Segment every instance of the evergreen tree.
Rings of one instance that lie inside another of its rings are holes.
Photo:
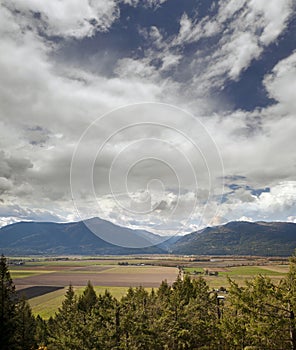
[[[40,346],[38,347],[42,347],[46,346],[47,343],[48,345],[48,335],[49,337],[48,331],[47,322],[40,317],[40,315],[37,315],[36,320],[35,319],[36,325],[35,337],[36,343]]]
[[[115,349],[119,348],[120,338],[120,308],[119,304],[115,298],[106,290],[104,294],[98,296],[96,305],[92,309],[90,320],[87,327],[86,331],[90,333],[88,337],[89,341],[89,346],[93,348],[108,349]]]
[[[17,302],[16,309],[15,322],[14,345],[14,349],[29,350],[35,348],[36,344],[35,337],[36,327],[36,323],[30,307],[27,301],[22,297],[18,303]]]
[[[90,281],[88,281],[87,285],[83,293],[79,298],[78,302],[78,306],[79,310],[81,310],[85,312],[90,312],[95,305],[97,301],[97,296],[95,292],[94,288]]]
[[[283,350],[289,348],[289,320],[287,316],[287,309],[283,303],[282,292],[269,278],[259,275],[250,281],[246,281],[246,284],[243,288],[233,281],[229,281],[231,285],[229,298],[230,305],[227,313],[227,317],[224,317],[221,327],[223,331],[223,334],[229,349],[236,348],[240,349],[246,346],[254,346],[260,349],[273,350],[271,349]]]
[[[220,341],[221,337],[219,329],[219,325],[222,313],[222,305],[219,300],[216,292],[210,290],[208,285],[202,277],[199,277],[198,279],[191,281],[194,289],[194,298],[191,298],[186,309],[186,316],[191,336],[191,344],[199,348],[207,347],[216,349],[220,349]]]
[[[296,257],[295,253],[290,259],[289,271],[287,276],[284,280],[280,285],[280,287],[283,296],[284,306],[286,310],[287,316],[289,319],[289,328],[290,342],[291,346],[289,347],[293,350],[296,350],[296,318],[295,320],[296,314]]]
[[[14,344],[14,337],[15,320],[16,310],[17,296],[15,291],[15,287],[12,280],[9,272],[6,258],[2,254],[0,261],[0,339],[1,349],[5,350],[10,349]]]
[[[49,320],[48,325],[49,337],[49,341],[50,349],[57,349],[62,350],[66,349],[81,350],[83,349],[83,339],[81,339],[81,329],[83,325],[79,316],[77,304],[77,299],[73,289],[72,285],[70,284],[61,307],[56,314],[54,318]]]
[[[170,297],[172,290],[168,283],[167,284],[167,280],[163,280],[156,293],[157,297],[159,300],[159,301],[164,303],[165,304],[169,303]]]
[[[142,287],[138,287],[134,289],[130,288],[128,291],[126,296],[122,298],[120,312],[120,323],[122,331],[121,346],[124,349],[159,349],[156,335],[153,331],[152,324],[154,320],[150,317],[151,304],[151,300],[147,291]]]
[[[164,348],[175,350],[184,349],[193,349],[212,348],[218,349],[217,344],[218,331],[217,324],[216,299],[210,292],[205,280],[201,278],[197,280],[191,280],[189,276],[185,275],[183,281],[179,276],[173,285],[170,294],[169,302],[165,306],[163,311],[157,322],[158,324],[158,329],[161,329],[160,339]],[[160,295],[164,295],[162,290]]]

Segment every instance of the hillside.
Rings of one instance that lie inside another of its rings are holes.
[[[148,232],[139,230],[133,230],[115,225],[110,222],[97,218],[91,219],[91,224],[101,231],[101,237],[106,237],[111,234],[120,237],[122,243],[126,245],[130,244],[131,248],[127,248],[112,244],[107,242],[96,235],[81,221],[72,223],[29,222],[20,222],[0,228],[0,252],[9,255],[30,255],[34,254],[55,255],[103,255],[156,253],[164,253],[163,249],[156,247],[149,247],[161,237]],[[147,248],[138,248],[136,247],[147,246]]]
[[[225,225],[207,228],[181,237],[172,237],[166,241],[155,246],[151,246],[161,241],[161,237],[143,230],[135,230],[115,225],[110,222],[95,217],[87,222],[89,227],[95,228],[96,232],[100,232],[100,237],[94,234],[83,222],[64,223],[20,222],[0,228],[0,253],[7,255],[31,255],[35,254],[50,255],[113,255],[136,254],[162,254],[167,253],[197,255],[256,255],[279,256],[290,256],[296,248],[296,224],[276,222],[259,222],[255,223],[247,222],[231,222]],[[123,247],[106,242],[103,238],[111,235],[116,238],[116,242],[122,243]],[[124,245],[128,245],[133,248],[125,248]],[[136,248],[142,246],[149,246],[146,248]]]
[[[272,222],[258,222],[254,223],[248,222],[230,222],[225,225],[213,227],[208,227],[204,229],[187,235],[183,237],[171,247],[171,252],[177,254],[189,254],[226,255],[256,255],[279,256],[290,256],[294,251],[296,247],[296,224],[292,223]]]

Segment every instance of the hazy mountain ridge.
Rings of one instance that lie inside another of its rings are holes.
[[[101,229],[110,234],[121,234],[128,244],[133,236],[137,246],[147,246],[147,248],[127,248],[109,243],[99,237],[89,230],[83,221],[70,223],[32,222],[20,222],[5,226],[0,229],[0,252],[9,255],[20,255],[39,254],[60,255],[65,254],[90,255],[125,254],[164,253],[163,249],[154,246],[148,247],[155,243],[157,235],[151,236],[140,230],[133,230],[115,225],[110,222],[96,218],[92,221],[97,225],[101,225]],[[149,241],[148,237],[154,237],[154,241]]]
[[[137,254],[162,254],[166,253],[196,255],[230,255],[234,254],[249,255],[290,256],[296,248],[296,224],[281,222],[230,222],[224,225],[206,228],[186,235],[182,237],[172,237],[164,242],[154,246],[145,248],[136,248],[136,246],[154,244],[163,240],[160,236],[141,230],[132,230],[98,218],[92,218],[88,224],[92,223],[97,229],[101,229],[102,235],[96,236],[83,222],[63,223],[37,222],[21,222],[2,227],[0,231],[0,252],[9,255],[31,255],[35,254],[54,255],[110,255]],[[126,245],[134,242],[134,248],[126,248],[103,241],[104,234],[122,235],[122,240]]]

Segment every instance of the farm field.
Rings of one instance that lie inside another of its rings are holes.
[[[27,286],[41,285],[45,286],[50,285],[67,287],[70,283],[74,286],[85,286],[89,280],[93,285],[127,287],[133,286],[154,287],[158,287],[162,280],[166,279],[171,284],[176,278],[179,270],[175,267],[151,266],[114,266],[110,265],[102,266],[95,266],[93,265],[88,268],[86,267],[74,267],[74,268],[48,272],[49,271],[43,271],[39,274],[28,275],[25,277],[21,277],[21,269],[14,271],[16,276],[20,276],[19,278],[14,278],[15,283],[18,288],[24,288]]]
[[[37,315],[39,314],[43,319],[47,319],[51,316],[54,316],[55,313],[62,304],[67,288],[65,287],[63,288],[45,295],[38,296],[29,300],[30,305],[34,314]],[[127,293],[128,287],[99,286],[95,286],[94,288],[97,294],[104,294],[107,289],[115,298],[119,299]],[[74,292],[78,295],[82,294],[84,287],[74,287]]]
[[[251,269],[245,268],[247,269],[241,268],[236,270],[235,268],[231,268],[230,271],[221,273],[217,276],[205,276],[205,279],[212,288],[219,288],[223,286],[227,288],[228,284],[228,277],[232,279],[241,286],[244,285],[246,280],[250,280],[256,276],[260,274],[269,277],[273,282],[278,283],[286,276],[286,272],[278,273],[272,270],[269,271],[258,267],[258,269],[255,268]],[[288,266],[286,270],[288,273]]]
[[[282,279],[283,279],[288,271],[289,267],[288,265],[278,265],[274,265],[266,266],[244,266],[221,268],[222,267],[207,269],[185,268],[190,275],[194,278],[201,276],[205,279],[211,288],[215,288],[226,287],[227,289],[228,283],[228,277],[236,281],[240,286],[244,285],[246,280],[249,280],[260,274],[261,275],[269,277],[273,282],[278,283]],[[213,275],[210,275],[211,271],[212,273],[218,272],[217,276]],[[209,274],[207,274],[205,274],[207,270]]]
[[[60,261],[41,259],[34,261],[27,260],[23,265],[10,266],[11,275],[18,291],[27,297],[35,315],[39,314],[46,319],[53,315],[61,305],[67,288],[71,282],[78,295],[82,292],[88,281],[94,285],[97,294],[103,294],[106,289],[115,297],[119,299],[126,293],[129,287],[143,286],[149,290],[158,287],[163,280],[167,280],[171,284],[177,279],[180,265],[184,268],[184,272],[190,274],[192,278],[204,277],[211,288],[228,287],[228,276],[236,281],[239,285],[243,285],[247,279],[251,279],[256,275],[261,274],[270,277],[273,281],[278,282],[283,278],[288,271],[288,260],[273,261],[263,258],[244,259],[240,257],[212,259],[210,258],[194,259],[187,257],[167,257],[153,256],[139,258],[131,257],[110,257],[95,259],[80,259]],[[214,271],[218,272],[217,276],[211,275]]]

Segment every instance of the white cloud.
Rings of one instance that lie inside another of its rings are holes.
[[[240,13],[245,7],[247,3],[247,0],[238,1],[234,0],[231,0],[226,2],[222,0],[220,0],[219,3],[219,11],[217,16],[220,23],[223,23],[230,19],[234,18],[239,15],[239,11]]]
[[[65,220],[65,216],[60,216],[57,212],[57,210],[52,211],[43,209],[35,208],[21,207],[18,205],[4,205],[0,203],[0,227],[20,221],[24,220],[25,221],[37,221],[50,222],[48,221],[60,222]]]
[[[236,32],[231,36],[223,39],[223,43],[221,49],[216,52],[213,56],[215,63],[211,70],[207,74],[207,79],[214,78],[226,73],[231,80],[237,80],[243,70],[246,69],[254,58],[258,58],[263,50],[258,45],[257,38],[250,33],[246,32]]]
[[[150,65],[149,60],[147,59],[137,60],[130,58],[123,58],[117,62],[117,66],[115,70],[115,74],[116,73],[122,78],[130,78],[138,80],[139,78],[143,78],[147,79],[151,81],[158,78],[158,73],[154,67]]]
[[[32,22],[44,32],[48,35],[57,36],[79,38],[92,36],[98,30],[103,31],[107,30],[118,17],[119,14],[116,0],[65,0],[61,1],[57,0],[46,1],[30,0],[26,1],[16,0],[3,1],[5,5],[11,9],[19,11],[21,16],[25,17],[29,23]]]
[[[287,113],[292,112],[295,114],[296,108],[296,101],[295,97],[296,85],[296,51],[288,57],[282,60],[273,68],[272,73],[266,76],[264,80],[264,83],[269,95],[280,103],[280,107],[284,110],[282,111]]]
[[[174,39],[173,44],[174,45],[178,45],[183,44],[188,42],[189,43],[193,41],[197,41],[201,36],[201,32],[200,34],[201,29],[200,25],[195,25],[186,13],[184,13],[181,18],[180,21],[180,28],[178,36]]]
[[[176,88],[176,93],[182,91],[184,96],[190,96],[191,99],[199,97],[204,98],[214,89],[223,89],[226,80],[238,80],[242,73],[249,67],[253,60],[258,60],[268,45],[276,41],[280,34],[283,33],[293,13],[293,1],[285,0],[279,4],[276,0],[271,1],[270,6],[264,6],[262,0],[242,1],[232,1],[222,1],[218,2],[218,12],[214,17],[207,16],[197,21],[196,16],[191,18],[186,12],[180,18],[180,28],[177,35],[169,36],[159,28],[153,26],[149,29],[144,28],[140,30],[145,40],[150,42],[150,48],[144,51],[144,58],[135,60],[127,57],[120,62],[120,72],[125,72],[139,77],[148,76],[153,79],[159,75],[158,80],[162,77],[162,71],[169,72],[173,79],[176,72],[186,74],[190,77],[182,86],[182,80]],[[209,38],[212,44],[202,49],[198,46],[195,52],[190,48],[189,58],[186,53],[188,44],[196,45]]]
[[[263,220],[270,221],[292,221],[296,206],[296,181],[284,181],[272,187],[269,192],[264,192],[257,196],[253,196],[253,201],[246,201],[244,197],[239,196],[235,193],[229,196],[229,200],[223,203],[220,208],[219,213],[223,218],[227,218],[226,221],[232,220],[257,221]],[[249,190],[240,189],[241,194],[246,193],[243,195],[250,195]]]
[[[196,70],[197,72],[192,80],[192,87],[196,86],[201,95],[213,88],[223,88],[223,83],[228,79],[237,80],[243,71],[246,70],[254,59],[258,59],[266,47],[277,39],[281,33],[286,29],[287,24],[293,13],[294,6],[292,0],[285,0],[280,2],[276,0],[269,2],[267,7],[265,1],[260,0],[244,1],[232,1],[220,1],[217,15],[211,18],[205,17],[198,22],[189,18],[187,14],[181,16],[179,33],[170,44],[172,47],[192,43],[196,43],[203,39],[210,37],[215,38],[216,44],[204,51],[197,50],[195,59],[191,63],[192,69]]]
[[[177,66],[180,61],[182,57],[181,55],[171,54],[166,54],[162,59],[162,63],[161,70],[166,71],[164,70],[169,70]]]
[[[252,0],[249,2],[249,6],[254,12],[254,17],[260,16],[262,14],[261,20],[263,21],[264,25],[262,33],[260,36],[260,40],[263,45],[268,45],[275,40],[284,30],[287,24],[287,22],[296,4],[293,4],[293,0],[283,0],[279,2],[278,0],[273,0],[269,1],[267,6],[266,1],[262,0]]]
[[[296,216],[289,216],[287,220],[289,222],[296,223]]]
[[[156,8],[160,7],[161,5],[167,1],[168,0],[120,0],[124,3],[135,7],[139,5],[140,4],[144,6]]]
[[[158,7],[160,6],[168,0],[143,0],[145,1],[143,2],[148,4],[148,6],[154,7]]]
[[[291,14],[291,1],[272,2],[264,7],[262,1],[220,1],[217,16],[204,18],[199,22],[185,14],[181,18],[179,33],[172,37],[156,26],[142,31],[144,43],[143,57],[120,57],[110,77],[61,61],[57,63],[54,57],[57,47],[62,48],[64,41],[73,38],[77,40],[94,35],[96,31],[108,30],[118,16],[118,1],[22,1],[12,0],[0,8],[0,75],[1,131],[0,174],[1,214],[4,221],[22,218],[53,220],[76,219],[71,200],[69,178],[71,157],[80,135],[91,122],[101,115],[123,105],[146,101],[171,102],[194,111],[198,117],[204,105],[211,107],[211,97],[208,93],[212,85],[222,89],[225,79],[237,79],[253,60],[259,58],[263,50],[282,33]],[[296,52],[277,64],[264,81],[268,94],[277,101],[273,106],[252,112],[236,111],[224,115],[204,116],[203,123],[214,137],[224,161],[226,175],[240,175],[241,179],[233,177],[233,183],[245,185],[227,195],[227,200],[221,206],[221,217],[215,214],[222,190],[217,168],[217,158],[211,156],[213,148],[203,143],[205,135],[171,111],[163,113],[153,109],[151,113],[153,121],[162,121],[192,137],[200,137],[200,147],[198,151],[180,136],[176,136],[171,129],[160,133],[147,126],[136,133],[132,131],[119,135],[115,143],[110,143],[98,168],[98,174],[106,175],[115,156],[124,150],[130,141],[154,137],[169,139],[175,149],[173,153],[155,141],[152,145],[145,142],[144,154],[152,153],[167,160],[176,167],[183,180],[179,196],[170,174],[160,171],[162,167],[143,166],[132,177],[134,186],[127,197],[120,197],[125,207],[133,208],[132,198],[142,198],[147,181],[162,176],[167,190],[150,193],[149,204],[156,208],[150,215],[130,216],[117,208],[104,181],[100,178],[100,201],[106,217],[127,225],[143,224],[146,228],[153,226],[165,230],[166,223],[171,230],[184,221],[197,196],[198,202],[188,224],[190,228],[214,222],[240,218],[293,218],[295,209],[295,130]],[[134,123],[146,117],[149,109],[140,112],[132,111],[114,122],[110,116],[108,122],[102,123],[82,150],[79,166],[79,177],[84,180],[91,153],[104,138],[124,124],[123,120]],[[189,168],[183,167],[184,158],[179,151],[191,159],[199,176],[198,191],[193,188]],[[193,56],[187,55],[186,44],[195,44],[210,36],[214,45],[203,49],[197,48]],[[206,166],[212,167],[211,178],[212,193],[204,214],[204,206],[209,193]],[[37,29],[42,29],[43,34],[60,36],[63,40],[58,44],[39,34]],[[255,189],[270,187],[270,193],[263,193],[259,196],[252,194],[247,185]],[[90,212],[87,189],[82,186],[81,191],[87,213]],[[174,209],[176,198],[180,201],[171,223],[164,221]],[[122,159],[128,164],[136,159],[126,152]],[[118,185],[124,178],[120,172],[113,180]],[[149,5],[156,7],[164,1],[148,1]],[[136,6],[138,1],[124,1]],[[96,59],[100,58],[100,52],[96,52]],[[15,12],[8,10],[14,8],[20,10]],[[200,155],[206,155],[204,163]],[[142,153],[132,152],[133,156]]]
[[[39,206],[47,207],[51,201],[55,201],[55,206],[63,205],[66,214],[71,203],[69,179],[71,158],[75,146],[83,130],[98,116],[119,106],[138,101],[158,99],[158,94],[162,93],[161,88],[154,83],[144,79],[135,81],[130,77],[122,78],[107,78],[97,75],[88,73],[83,70],[64,65],[57,66],[54,60],[49,57],[56,47],[51,45],[41,36],[29,28],[23,28],[20,20],[6,8],[0,7],[0,14],[1,18],[0,25],[1,36],[0,45],[0,75],[1,131],[0,146],[5,152],[0,152],[0,173],[3,198],[5,204],[17,202],[20,206],[31,208]]]
[[[287,209],[292,209],[294,212],[296,205],[296,181],[291,181],[287,182],[283,182],[273,187],[270,192],[266,193],[262,193],[259,197],[257,201],[257,205],[259,210],[269,214],[268,215],[280,213]]]

